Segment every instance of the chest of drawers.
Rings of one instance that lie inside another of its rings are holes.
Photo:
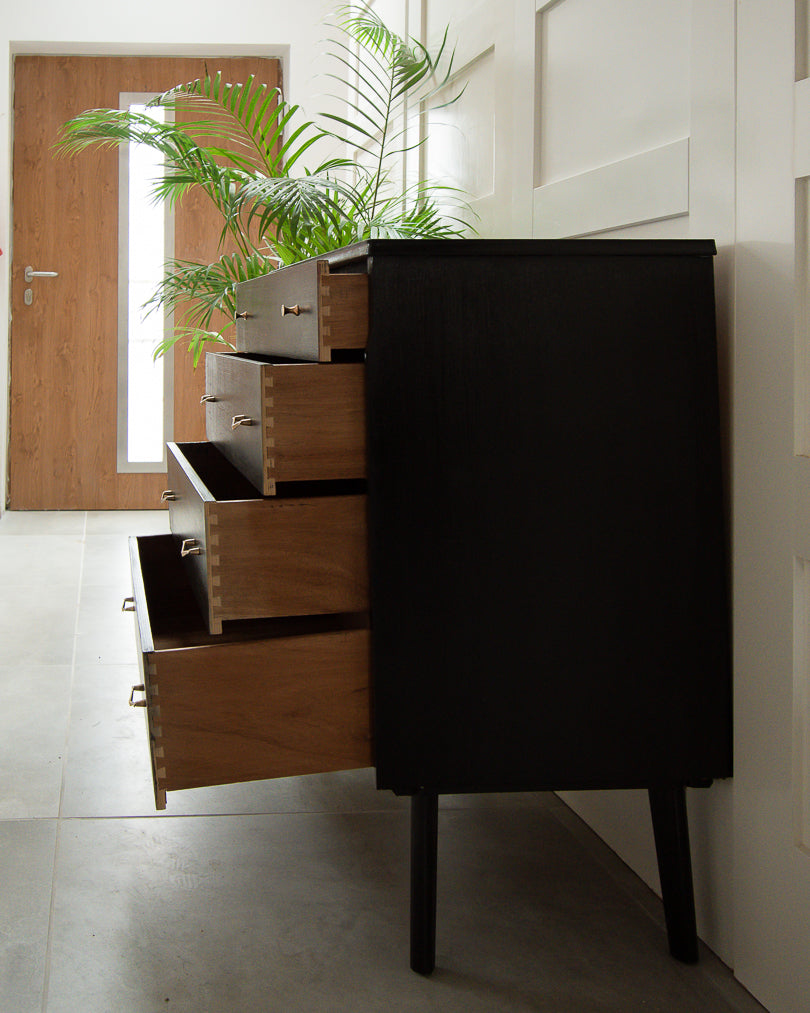
[[[730,674],[711,242],[697,241],[370,241],[247,283],[238,288],[237,354],[207,360],[207,444],[173,447],[168,491],[173,549],[200,623],[182,647],[212,688],[196,695],[169,630],[156,636],[148,577],[140,577],[139,627],[146,657],[144,683],[157,782],[167,789],[235,780],[219,715],[226,710],[251,742],[264,722],[310,725],[310,711],[292,702],[298,687],[313,706],[310,744],[261,749],[238,770],[244,779],[373,763],[379,786],[414,798],[413,967],[431,970],[437,796],[448,792],[637,787],[649,788],[672,952],[686,960],[697,956],[683,788],[731,774]],[[245,652],[245,680],[223,683],[218,665]],[[152,551],[139,539],[132,566]]]

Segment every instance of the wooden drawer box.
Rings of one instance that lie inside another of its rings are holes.
[[[142,685],[134,687],[131,702],[146,709],[157,809],[166,808],[166,791],[369,766],[372,762],[370,741],[368,635],[361,617],[319,617],[234,623],[223,636],[211,637],[205,628],[170,534],[129,539]]]
[[[273,362],[246,354],[206,354],[206,436],[263,495],[276,495],[276,483],[364,478],[366,473],[365,454],[364,363]]]
[[[331,274],[327,261],[310,260],[281,269],[259,278],[236,285],[236,350],[313,361],[332,361],[335,352],[366,347],[368,332],[368,276],[363,273]]]
[[[368,582],[366,536],[366,498],[364,494],[312,495],[305,498],[260,498],[250,483],[208,442],[168,445],[168,490],[163,495],[169,502],[170,526],[210,632],[222,633],[222,621],[266,617],[362,612],[368,609]]]

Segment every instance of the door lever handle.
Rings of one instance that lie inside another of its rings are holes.
[[[58,272],[48,271],[36,271],[30,266],[26,266],[24,273],[24,279],[26,283],[30,283],[34,278],[41,277],[58,277]]]

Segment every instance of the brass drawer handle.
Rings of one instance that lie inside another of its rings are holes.
[[[214,395],[210,394],[203,394],[200,399],[200,404],[202,405],[208,403],[216,402],[218,398]]]
[[[254,424],[251,418],[242,414],[232,416],[232,430],[234,430],[240,426],[251,426]]]
[[[307,311],[307,308],[297,304],[290,306],[283,304],[281,306],[281,316],[292,315],[298,316],[302,313]]]
[[[147,703],[146,699],[139,700],[135,701],[134,697],[136,692],[145,692],[145,685],[142,684],[132,686],[129,702],[129,706],[134,707],[146,707]]]
[[[161,494],[161,502],[173,501],[177,499],[176,494],[171,490],[164,490]]]
[[[124,599],[123,602],[121,612],[135,612],[135,601],[134,597],[129,596]]]
[[[181,547],[181,558],[190,555],[197,555],[201,553],[201,549],[196,538],[189,538],[183,540]]]

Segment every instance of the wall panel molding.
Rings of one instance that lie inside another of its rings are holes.
[[[534,192],[534,235],[539,238],[575,237],[621,227],[685,215],[689,213],[689,138],[677,141],[611,164],[536,188]]]

